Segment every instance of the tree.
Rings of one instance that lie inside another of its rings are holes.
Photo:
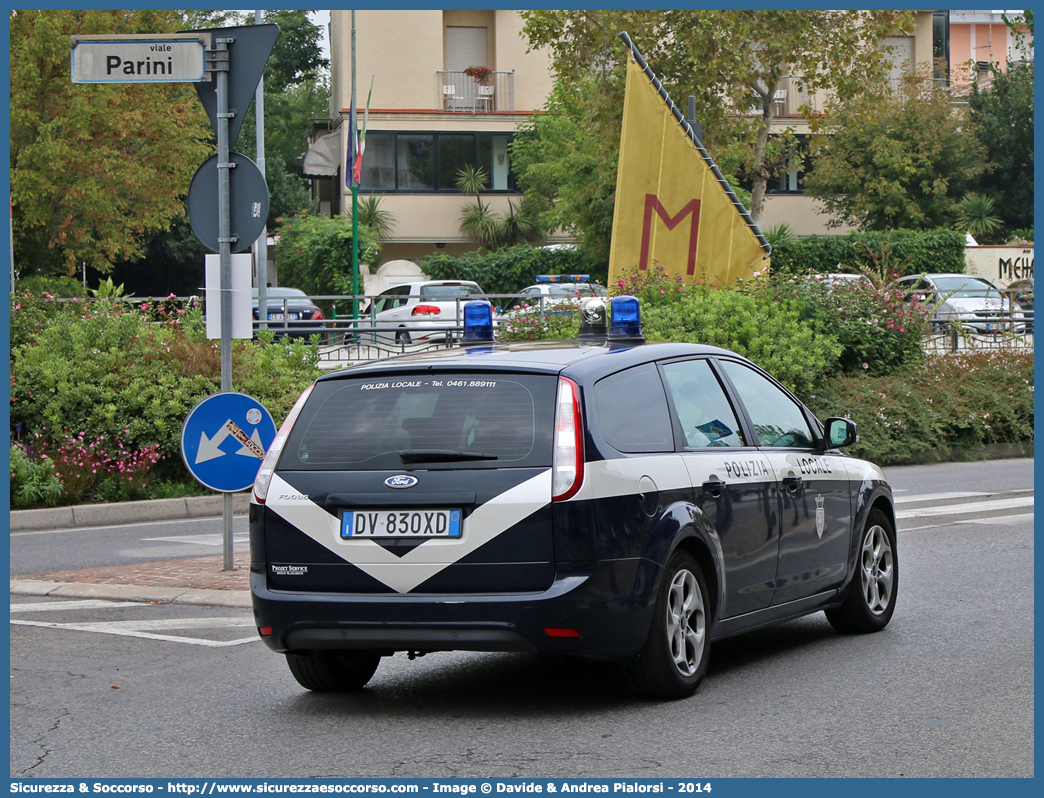
[[[165,229],[184,212],[184,199],[194,171],[212,151],[207,117],[190,86],[180,84],[83,85],[70,82],[70,34],[120,34],[173,32],[183,27],[182,17],[175,11],[49,11],[21,10],[10,12],[11,72],[11,147],[10,158],[15,258],[20,273],[74,273],[84,263],[107,274],[115,262],[142,254],[150,234]]]
[[[829,224],[836,227],[845,222],[864,230],[923,229],[951,226],[957,203],[976,185],[985,168],[986,154],[964,109],[954,106],[948,93],[939,88],[929,73],[906,78],[896,91],[879,98],[860,97],[843,105],[831,120],[827,136],[821,136],[813,148],[813,168],[805,179],[806,193],[821,200],[834,218]]]
[[[311,209],[312,203],[309,181],[301,174],[301,158],[307,147],[306,135],[315,119],[328,119],[330,98],[328,60],[322,57],[320,28],[308,20],[307,11],[284,11],[266,11],[263,16],[264,22],[278,24],[281,31],[264,72],[265,110],[265,169],[271,197],[268,225],[270,229],[277,226],[276,218],[287,218],[300,211]],[[256,106],[251,103],[235,148],[256,160]],[[247,25],[254,20],[250,14]]]
[[[594,103],[589,123],[618,128],[621,113],[625,59],[616,32],[626,30],[677,103],[692,94],[696,99],[697,117],[704,126],[706,146],[728,171],[736,167],[753,182],[751,216],[760,222],[766,186],[773,173],[786,164],[786,141],[770,142],[769,134],[775,115],[774,94],[784,76],[794,76],[798,86],[808,93],[826,92],[842,102],[878,87],[890,67],[879,40],[895,30],[910,30],[911,12],[877,11],[787,10],[686,10],[662,11],[523,11],[530,47],[550,46],[556,83],[563,85],[563,102]],[[817,116],[808,103],[798,110],[812,124]],[[752,107],[759,109],[753,116],[742,115]]]
[[[510,153],[517,180],[540,227],[545,230],[568,229],[574,234],[579,250],[597,263],[608,263],[611,237],[619,142],[619,121],[600,124],[594,119],[603,108],[588,97],[582,102],[569,102],[563,82],[558,82],[553,89],[545,109],[521,125],[510,146]]]
[[[984,89],[974,84],[969,100],[970,117],[976,126],[979,140],[986,150],[986,159],[993,168],[978,181],[977,190],[994,200],[996,211],[1007,230],[1032,227],[1034,215],[1034,67],[1033,61],[1009,63],[1006,73],[992,66],[992,84]]]

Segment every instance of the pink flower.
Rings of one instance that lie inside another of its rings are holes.
[[[868,369],[868,363],[864,362],[862,365],[863,370],[864,369]]]

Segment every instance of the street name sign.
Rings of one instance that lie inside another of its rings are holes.
[[[186,466],[194,478],[206,487],[217,492],[232,493],[247,489],[253,484],[265,453],[275,439],[276,429],[272,416],[257,400],[245,394],[230,391],[211,395],[195,406],[185,419],[181,437],[181,453]]]
[[[206,35],[194,34],[143,34],[87,36],[71,36],[72,47],[71,66],[73,83],[199,82],[205,80],[204,56]]]

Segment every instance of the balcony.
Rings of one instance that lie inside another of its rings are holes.
[[[441,110],[454,113],[501,113],[514,111],[514,72],[492,72],[485,83],[480,83],[462,71],[438,71],[437,76],[437,87],[438,95],[441,99]]]

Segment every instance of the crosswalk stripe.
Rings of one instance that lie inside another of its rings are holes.
[[[1006,499],[929,507],[898,511],[896,513],[896,520],[916,518],[976,513],[982,513],[1028,506],[1034,506],[1034,496],[1025,496]]]
[[[11,619],[10,624],[16,625],[90,632],[132,637],[168,642],[174,642],[209,647],[228,647],[261,640],[256,634],[249,637],[225,641],[204,639],[184,636],[155,634],[146,630],[237,627],[254,626],[251,618],[235,617],[231,618],[188,619],[167,619],[151,621],[129,621],[101,623],[52,623],[15,619]]]
[[[119,608],[126,607],[142,607],[141,602],[127,602],[104,600],[71,600],[69,601],[11,604],[9,609],[13,613],[70,610]]]
[[[892,499],[896,505],[920,502],[936,501],[987,496],[992,494],[981,492],[944,492],[940,493],[923,494],[910,496],[896,496]]]

